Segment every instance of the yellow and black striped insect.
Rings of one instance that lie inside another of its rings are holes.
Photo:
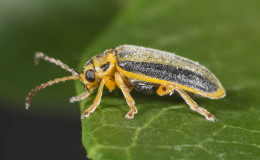
[[[85,92],[77,96],[71,98],[70,102],[80,101],[88,97],[92,93],[95,88],[99,87],[96,97],[92,105],[82,114],[81,118],[83,119],[93,112],[100,103],[104,85],[111,91],[114,90],[116,86],[120,88],[131,110],[126,114],[125,118],[129,119],[134,117],[134,115],[137,111],[134,100],[129,93],[134,89],[147,93],[151,93],[155,92],[160,96],[173,94],[174,90],[178,92],[190,107],[193,110],[205,116],[207,120],[214,121],[217,119],[205,109],[197,105],[197,103],[191,99],[185,91],[191,92],[208,98],[215,99],[223,98],[225,95],[225,91],[218,79],[207,69],[196,62],[190,60],[171,53],[149,48],[147,48],[131,45],[123,45],[113,49],[107,50],[103,53],[93,57],[84,65],[83,70],[80,74],[60,61],[47,56],[42,53],[36,53],[35,57],[35,61],[37,64],[40,58],[55,64],[72,73],[72,76],[60,78],[42,84],[31,91],[26,99],[26,109],[30,106],[31,99],[34,94],[41,89],[56,83],[68,80],[79,80],[83,83],[86,90]]]

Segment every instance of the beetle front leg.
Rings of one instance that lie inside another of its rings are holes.
[[[106,85],[109,90],[112,91],[115,87],[115,83],[113,79],[111,77],[105,76],[102,80],[98,89],[98,91],[95,99],[92,105],[86,110],[85,111],[81,116],[81,119],[85,119],[83,118],[88,117],[91,112],[94,112],[97,107],[100,103],[103,91],[104,85]],[[92,94],[93,89],[91,92]],[[83,94],[85,93],[83,93],[82,96],[84,96]],[[79,96],[81,96],[80,94]]]
[[[95,111],[96,108],[100,103],[103,91],[104,86],[106,81],[105,77],[104,80],[103,78],[98,89],[98,91],[95,99],[92,105],[86,110],[85,111],[81,116],[81,119],[85,119],[84,118],[89,116],[90,113]]]
[[[197,112],[206,117],[207,120],[211,121],[215,121],[216,119],[214,115],[213,115],[205,109],[201,107],[199,107],[197,103],[193,100],[183,91],[178,87],[175,85],[173,85],[174,88],[182,97],[190,107],[193,110]]]
[[[93,90],[89,91],[86,91],[81,94],[77,96],[72,97],[70,98],[70,102],[73,103],[79,101],[80,101],[87,98],[93,91]]]
[[[137,113],[137,110],[135,106],[135,102],[131,96],[129,92],[130,90],[125,84],[122,77],[119,72],[116,72],[115,75],[115,79],[117,84],[119,84],[120,88],[122,91],[127,102],[127,103],[131,109],[126,115],[125,117],[126,119],[130,119],[133,118],[135,113]]]

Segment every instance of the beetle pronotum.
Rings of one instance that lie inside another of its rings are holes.
[[[185,91],[191,92],[208,98],[215,99],[223,98],[225,95],[225,91],[218,79],[207,69],[196,62],[187,59],[168,52],[131,45],[123,45],[114,49],[110,49],[101,54],[94,56],[84,65],[83,70],[80,74],[66,65],[58,60],[47,56],[42,53],[35,53],[35,61],[37,65],[40,58],[55,64],[72,73],[72,76],[65,77],[56,79],[40,85],[31,91],[26,99],[26,108],[29,108],[32,96],[41,89],[56,83],[71,80],[80,80],[84,85],[86,91],[81,94],[70,99],[71,103],[85,99],[99,86],[96,97],[92,105],[82,114],[81,118],[83,119],[93,112],[100,103],[104,85],[111,91],[114,90],[116,86],[121,89],[129,107],[131,108],[124,118],[128,119],[133,118],[137,110],[135,106],[135,102],[129,93],[134,89],[147,93],[152,93],[154,90],[159,96],[170,95],[176,90],[191,108],[193,110],[205,116],[207,120],[216,121],[215,116],[210,113],[205,109],[197,105],[195,101],[191,99]]]

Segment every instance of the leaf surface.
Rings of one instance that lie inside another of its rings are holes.
[[[260,78],[259,69],[259,62],[260,23],[258,19],[260,13],[256,6],[260,2],[236,1],[208,1],[204,0],[192,1],[152,1],[148,0],[140,1],[129,1],[127,7],[118,14],[109,27],[98,36],[88,48],[82,58],[80,68],[91,57],[108,49],[124,44],[130,44],[154,48],[169,51],[196,61],[210,69],[220,80],[227,92],[225,99],[215,100],[193,96],[194,100],[201,106],[207,109],[217,117],[217,123],[209,122],[202,116],[190,110],[188,106],[176,93],[171,96],[160,97],[155,95],[147,95],[136,92],[131,93],[136,102],[138,112],[133,119],[127,121],[124,117],[129,108],[122,94],[119,89],[110,93],[105,89],[100,105],[90,117],[82,121],[82,142],[87,151],[89,157],[93,159],[166,159],[260,159],[260,111],[259,82]],[[80,104],[82,113],[93,103],[96,92]],[[78,94],[84,91],[81,84],[77,83]]]

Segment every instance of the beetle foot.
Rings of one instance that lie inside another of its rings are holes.
[[[76,98],[76,95],[75,97],[71,97],[70,99],[70,103],[73,103],[79,100]]]
[[[128,112],[125,117],[126,119],[130,119],[134,118],[134,114],[137,113],[137,110],[132,110]]]
[[[130,119],[134,118],[134,115],[131,111],[127,113],[125,117],[126,119]]]
[[[215,122],[216,120],[215,116],[211,114],[209,114],[205,116],[207,120]]]
[[[89,113],[91,112],[88,111],[84,112],[81,116],[82,121],[85,117],[86,118],[91,114]]]

